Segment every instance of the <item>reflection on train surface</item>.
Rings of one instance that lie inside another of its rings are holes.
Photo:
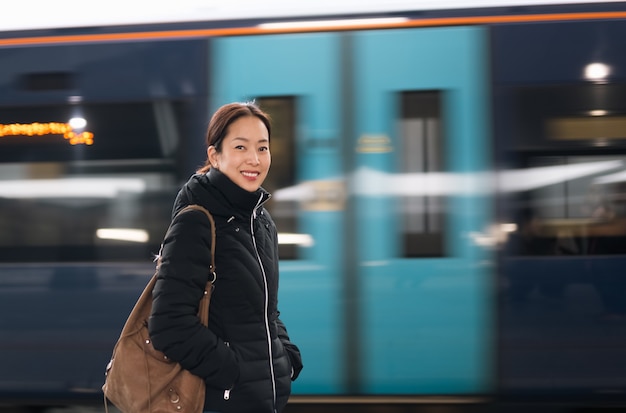
[[[100,403],[104,369],[127,314],[154,270],[153,260],[169,222],[172,202],[179,187],[204,160],[204,131],[211,110],[226,102],[255,99],[273,117],[272,169],[265,186],[274,196],[267,205],[279,229],[281,280],[279,307],[305,362],[288,411],[370,404],[371,411],[407,411],[446,408],[466,411],[546,402],[559,408],[626,407],[626,262],[626,19],[623,3],[443,11],[408,14],[404,22],[373,26],[261,31],[239,21],[228,22],[231,32],[205,27],[191,38],[173,26],[103,28],[99,36],[78,30],[50,40],[49,33],[0,33],[0,355],[0,403],[13,406]]]

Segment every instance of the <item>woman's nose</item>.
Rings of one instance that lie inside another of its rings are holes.
[[[251,152],[247,159],[249,163],[254,164],[252,165],[257,165],[260,163],[258,155],[256,152]]]

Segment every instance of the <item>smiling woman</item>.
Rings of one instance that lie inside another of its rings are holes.
[[[206,217],[183,214],[175,237],[166,241],[167,266],[155,330],[161,345],[206,379],[210,412],[256,411],[251,400],[280,409],[291,391],[289,412],[322,411],[330,401],[360,404],[340,412],[382,409],[389,413],[422,411],[425,405],[448,412],[510,411],[499,400],[544,400],[563,413],[564,399],[573,394],[585,408],[596,403],[626,406],[624,324],[602,324],[595,315],[625,321],[626,225],[626,2],[477,0],[271,1],[182,0],[178,2],[110,0],[106,3],[26,0],[3,5],[0,33],[0,124],[7,125],[59,124],[94,133],[93,145],[69,145],[62,134],[29,136],[27,126],[0,129],[0,162],[0,289],[1,337],[0,400],[14,400],[29,406],[49,400],[100,402],[104,368],[128,311],[154,269],[153,259],[176,209],[190,202],[207,204],[216,219],[218,256],[213,336],[189,324],[193,284],[206,285]],[[284,335],[280,319],[289,325],[289,335],[303,352],[306,368],[289,390],[299,364]],[[252,101],[272,118],[271,126],[253,105],[228,103]]]
[[[291,342],[278,308],[278,240],[276,227],[264,205],[271,195],[261,187],[270,167],[269,143],[271,130],[269,116],[253,103],[230,103],[220,107],[210,119],[207,135],[207,160],[204,166],[183,185],[174,203],[172,223],[161,249],[157,281],[153,293],[153,306],[149,326],[154,346],[168,357],[203,378],[206,383],[205,411],[277,413],[282,412],[291,393],[291,382],[297,378],[303,366],[298,347]],[[215,260],[218,274],[211,300],[211,318],[208,329],[200,328],[194,305],[205,288],[207,268],[211,268],[211,247],[215,248]],[[179,213],[189,205],[199,205],[207,209],[214,218],[215,232],[214,245],[209,241],[211,232],[204,214]]]

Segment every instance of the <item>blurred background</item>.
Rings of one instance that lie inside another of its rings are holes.
[[[626,408],[626,253],[626,2],[492,1],[295,2],[201,1],[82,4],[68,0],[49,2],[22,1],[6,5],[0,30],[0,405],[1,412],[100,412],[104,370],[128,313],[154,271],[153,260],[170,221],[172,203],[180,186],[205,161],[205,129],[212,111],[226,102],[254,100],[273,117],[272,168],[264,186],[274,194],[268,206],[279,230],[281,269],[279,308],[293,341],[301,347],[305,368],[295,384],[287,413],[325,411],[394,412],[561,412],[620,411]]]

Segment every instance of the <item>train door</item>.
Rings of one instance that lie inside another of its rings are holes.
[[[276,35],[217,39],[214,44],[212,68],[214,72],[213,101],[215,107],[228,102],[255,100],[273,117],[273,129],[271,139],[272,166],[264,187],[274,194],[267,206],[279,230],[281,269],[279,308],[292,338],[300,347],[305,359],[306,371],[294,384],[294,392],[327,394],[341,391],[341,353],[338,349],[342,334],[340,261],[344,243],[341,229],[344,215],[341,186],[341,139],[339,79],[339,44],[335,34],[313,34],[309,35]]]
[[[232,101],[257,99],[280,127],[272,132],[272,168],[267,186],[275,195],[270,209],[282,236],[280,307],[291,336],[301,347],[306,367],[294,387],[295,394],[442,394],[483,392],[489,375],[490,338],[488,272],[484,246],[480,244],[487,226],[488,200],[476,185],[479,172],[485,169],[488,157],[486,121],[483,31],[477,29],[457,28],[259,36],[216,39],[213,50],[213,107]]]
[[[353,182],[356,250],[354,268],[359,306],[354,316],[359,327],[360,363],[354,363],[353,378],[361,392],[388,394],[467,394],[485,392],[490,379],[491,321],[490,277],[487,232],[490,204],[481,172],[487,170],[490,157],[487,121],[486,35],[483,29],[459,27],[410,30],[368,31],[355,34],[353,39],[355,171]]]

